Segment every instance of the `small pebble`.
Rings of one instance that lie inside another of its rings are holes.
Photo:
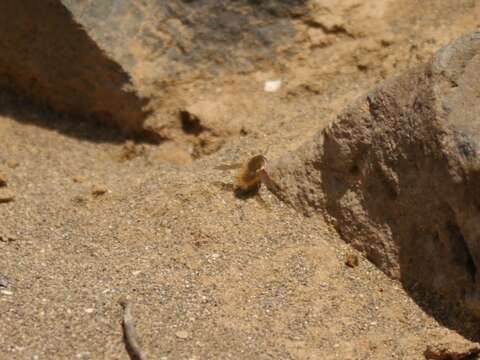
[[[14,192],[10,190],[5,189],[0,191],[0,203],[7,203],[15,200],[15,194]]]
[[[129,140],[123,145],[122,150],[122,154],[121,152],[120,160],[131,160],[136,157],[144,154],[145,153],[145,149],[143,145],[138,145],[134,142],[130,140]]]
[[[7,164],[8,167],[13,169],[19,166],[19,162],[14,160],[9,160],[8,159]]]
[[[7,295],[9,296],[14,294],[13,293],[13,292],[8,290],[2,289],[0,290],[0,294]]]
[[[0,172],[0,187],[3,187],[7,185],[7,179],[6,175],[2,172]]]
[[[281,86],[282,82],[281,80],[268,80],[270,81],[266,81],[264,85],[264,91],[267,92],[274,92],[278,91]]]
[[[96,197],[100,196],[104,194],[108,191],[107,187],[103,185],[94,185],[91,192],[94,197]]]
[[[3,275],[0,274],[0,287],[6,288],[7,286],[8,288],[9,282],[9,281],[7,277]]]
[[[73,182],[77,183],[81,183],[85,182],[86,179],[84,177],[80,176],[76,175],[78,176],[75,176],[72,178]]]
[[[0,241],[3,242],[12,242],[17,240],[16,236],[12,234],[0,231]]]
[[[77,359],[86,359],[91,358],[90,353],[91,352],[79,352],[81,353],[77,353],[76,356]]]
[[[187,331],[181,330],[179,331],[177,331],[175,335],[177,335],[175,336],[181,339],[187,339],[189,337],[189,333]]]
[[[348,253],[350,254],[347,254],[345,262],[346,265],[352,268],[357,267],[359,264],[359,260],[357,255],[352,253]]]
[[[82,205],[86,203],[87,203],[87,198],[81,195],[77,195],[73,197],[72,200],[73,203],[78,205]]]
[[[83,311],[85,311],[85,313],[90,314],[94,312],[94,308],[87,308]]]

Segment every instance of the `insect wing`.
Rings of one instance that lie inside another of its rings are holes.
[[[218,181],[215,181],[211,184],[219,188],[224,191],[233,191],[234,189],[234,185],[229,183],[226,183]]]
[[[262,170],[260,174],[261,180],[270,191],[274,193],[278,192],[280,190],[280,186],[271,178],[265,170]]]
[[[242,167],[242,164],[240,163],[235,163],[233,164],[225,164],[219,165],[214,167],[214,169],[219,170],[224,170],[222,171],[229,170],[238,169]]]

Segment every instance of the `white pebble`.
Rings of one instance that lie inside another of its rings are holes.
[[[264,91],[267,92],[276,92],[281,87],[282,81],[278,79],[279,80],[271,80],[265,81],[264,87]]]
[[[181,339],[187,339],[189,337],[189,333],[188,332],[184,330],[180,330],[175,333],[176,337],[180,338]]]

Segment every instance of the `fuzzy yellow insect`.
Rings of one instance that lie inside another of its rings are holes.
[[[225,166],[216,167],[223,170],[230,169],[239,169],[235,177],[235,189],[243,193],[254,192],[258,190],[263,182],[269,190],[274,191],[278,190],[278,185],[272,180],[267,171],[267,158],[262,154],[251,157],[242,164],[224,165]]]
[[[236,182],[236,186],[241,190],[246,192],[258,189],[262,183],[267,178],[269,179],[266,169],[267,162],[266,158],[262,155],[257,155],[252,157],[243,163],[235,178]]]

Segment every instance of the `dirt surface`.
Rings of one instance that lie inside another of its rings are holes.
[[[479,26],[480,3],[473,1],[342,1],[338,7],[335,1],[311,2],[320,9],[315,19],[298,18],[297,50],[283,61],[248,73],[198,79],[179,84],[168,94],[173,98],[157,121],[166,128],[165,141],[159,145],[129,142],[114,130],[41,111],[6,95],[1,95],[0,152],[1,196],[10,200],[0,203],[0,302],[2,325],[0,332],[0,359],[129,359],[122,338],[122,308],[117,301],[128,296],[140,341],[149,359],[423,359],[426,353],[443,359],[450,354],[465,354],[464,358],[475,358],[478,346],[470,343],[478,332],[473,323],[462,321],[462,337],[453,330],[461,327],[439,309],[430,309],[428,301],[414,300],[396,283],[358,254],[359,264],[353,267],[344,264],[355,253],[320,216],[305,218],[262,188],[258,197],[239,198],[220,183],[231,183],[233,172],[217,170],[218,165],[238,162],[268,148],[267,158],[276,158],[294,149],[327,124],[348,103],[382,80],[428,59],[437,48]],[[282,79],[278,92],[264,92],[264,81]]]

